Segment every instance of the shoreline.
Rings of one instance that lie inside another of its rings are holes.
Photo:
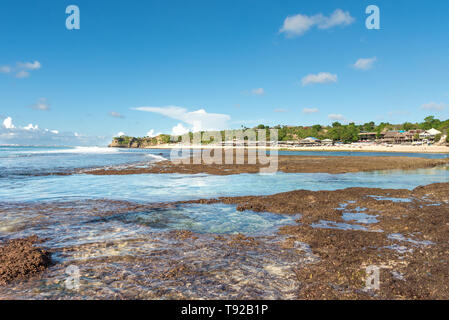
[[[331,146],[300,147],[284,148],[286,147],[268,147],[246,146],[233,146],[199,145],[179,145],[167,144],[165,145],[161,145],[142,148],[112,147],[110,148],[139,149],[175,149],[179,148],[194,149],[213,149],[217,148],[226,149],[260,149],[284,151],[314,151],[318,152],[327,151],[356,152],[378,152],[401,153],[434,153],[449,154],[449,146],[413,146],[395,145],[391,146],[379,145],[353,145]]]

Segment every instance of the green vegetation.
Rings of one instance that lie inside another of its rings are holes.
[[[154,146],[160,144],[166,144],[170,142],[170,135],[162,134],[156,137],[148,137],[138,138],[134,137],[126,136],[115,137],[113,140],[113,145],[121,147],[139,147]]]
[[[351,123],[344,125],[338,122],[334,122],[331,126],[325,126],[317,125],[305,127],[303,126],[275,126],[274,128],[278,129],[278,137],[280,141],[284,141],[302,139],[310,136],[322,139],[331,139],[335,141],[341,141],[345,143],[359,141],[359,133],[364,132],[376,132],[378,138],[381,132],[392,131],[396,130],[403,131],[415,130],[419,129],[424,130],[428,130],[434,128],[444,133],[449,131],[449,120],[442,121],[431,116],[425,118],[423,122],[419,123],[412,123],[408,122],[401,124],[391,124],[386,122],[382,122],[376,125],[374,122],[369,122],[364,124],[358,125]],[[268,126],[259,125],[257,128],[268,128]],[[419,139],[419,134],[414,136]]]

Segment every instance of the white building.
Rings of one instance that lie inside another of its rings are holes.
[[[433,128],[431,129],[419,134],[420,139],[434,139],[435,137],[435,136],[443,134],[440,131]]]

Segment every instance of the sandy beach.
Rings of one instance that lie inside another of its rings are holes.
[[[271,150],[307,151],[339,151],[362,152],[385,152],[408,153],[449,153],[449,146],[436,145],[424,146],[400,145],[386,145],[364,144],[352,144],[340,145],[324,146],[298,147],[293,147],[289,148],[281,147],[276,148],[272,147],[231,147],[225,146],[221,147],[214,145],[192,145],[164,144],[152,147],[145,147],[148,149],[172,149],[176,148],[199,149],[209,149],[213,148],[234,149],[242,148],[249,149],[257,149],[261,148]]]

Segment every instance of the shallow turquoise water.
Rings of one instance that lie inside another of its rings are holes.
[[[403,171],[402,170],[338,174],[310,173],[244,174],[223,176],[200,174],[149,174],[98,176],[85,174],[68,175],[64,176],[42,174],[83,168],[125,165],[131,163],[149,163],[170,157],[168,150],[138,150],[94,148],[0,147],[0,206],[10,205],[12,214],[2,218],[3,226],[9,221],[27,225],[27,220],[31,219],[33,212],[21,216],[20,203],[67,202],[69,206],[80,206],[73,201],[106,199],[105,203],[111,200],[123,200],[142,203],[158,203],[224,196],[265,195],[301,189],[312,190],[333,190],[354,187],[412,189],[418,186],[439,182],[449,182],[449,172],[448,167]],[[172,209],[151,210],[147,212],[128,212],[111,219],[106,225],[123,224],[134,227],[166,230],[177,229],[187,229],[197,232],[227,233],[242,232],[250,234],[271,228],[287,222],[278,216],[260,213],[242,214],[236,211],[234,206],[215,206],[179,207]],[[71,231],[81,228],[90,229],[90,225],[83,220],[69,226]],[[38,234],[44,225],[38,222],[37,226],[25,228]],[[64,215],[64,209],[60,212],[54,212],[55,217],[62,213],[61,219],[72,221],[73,217]],[[328,155],[348,155],[344,152],[335,152]],[[55,236],[58,232],[53,227],[48,229]],[[102,230],[97,230],[99,234],[104,234]]]
[[[244,213],[236,210],[236,206],[223,204],[200,205],[198,204],[180,205],[168,208],[149,208],[124,212],[103,216],[97,212],[93,203],[80,205],[66,202],[57,205],[43,206],[36,208],[29,207],[25,209],[12,206],[8,212],[0,215],[0,236],[25,237],[35,235],[43,239],[48,239],[47,244],[52,247],[62,247],[90,243],[100,241],[143,237],[155,232],[175,230],[188,230],[198,233],[228,234],[243,233],[249,235],[261,235],[274,233],[280,225],[294,224],[300,215],[284,215],[262,212],[245,211]],[[114,204],[106,202],[100,205],[109,206],[113,208]]]
[[[30,201],[84,199],[112,199],[151,202],[163,202],[225,196],[256,195],[264,195],[301,189],[312,190],[332,190],[355,187],[405,189],[412,189],[418,186],[441,182],[449,182],[449,171],[446,167],[403,171],[386,171],[337,174],[315,173],[284,173],[280,172],[272,175],[252,174],[246,174],[222,176],[199,174],[192,175],[174,174],[148,174],[103,176],[85,175],[28,177],[27,179],[0,179],[0,201]]]

